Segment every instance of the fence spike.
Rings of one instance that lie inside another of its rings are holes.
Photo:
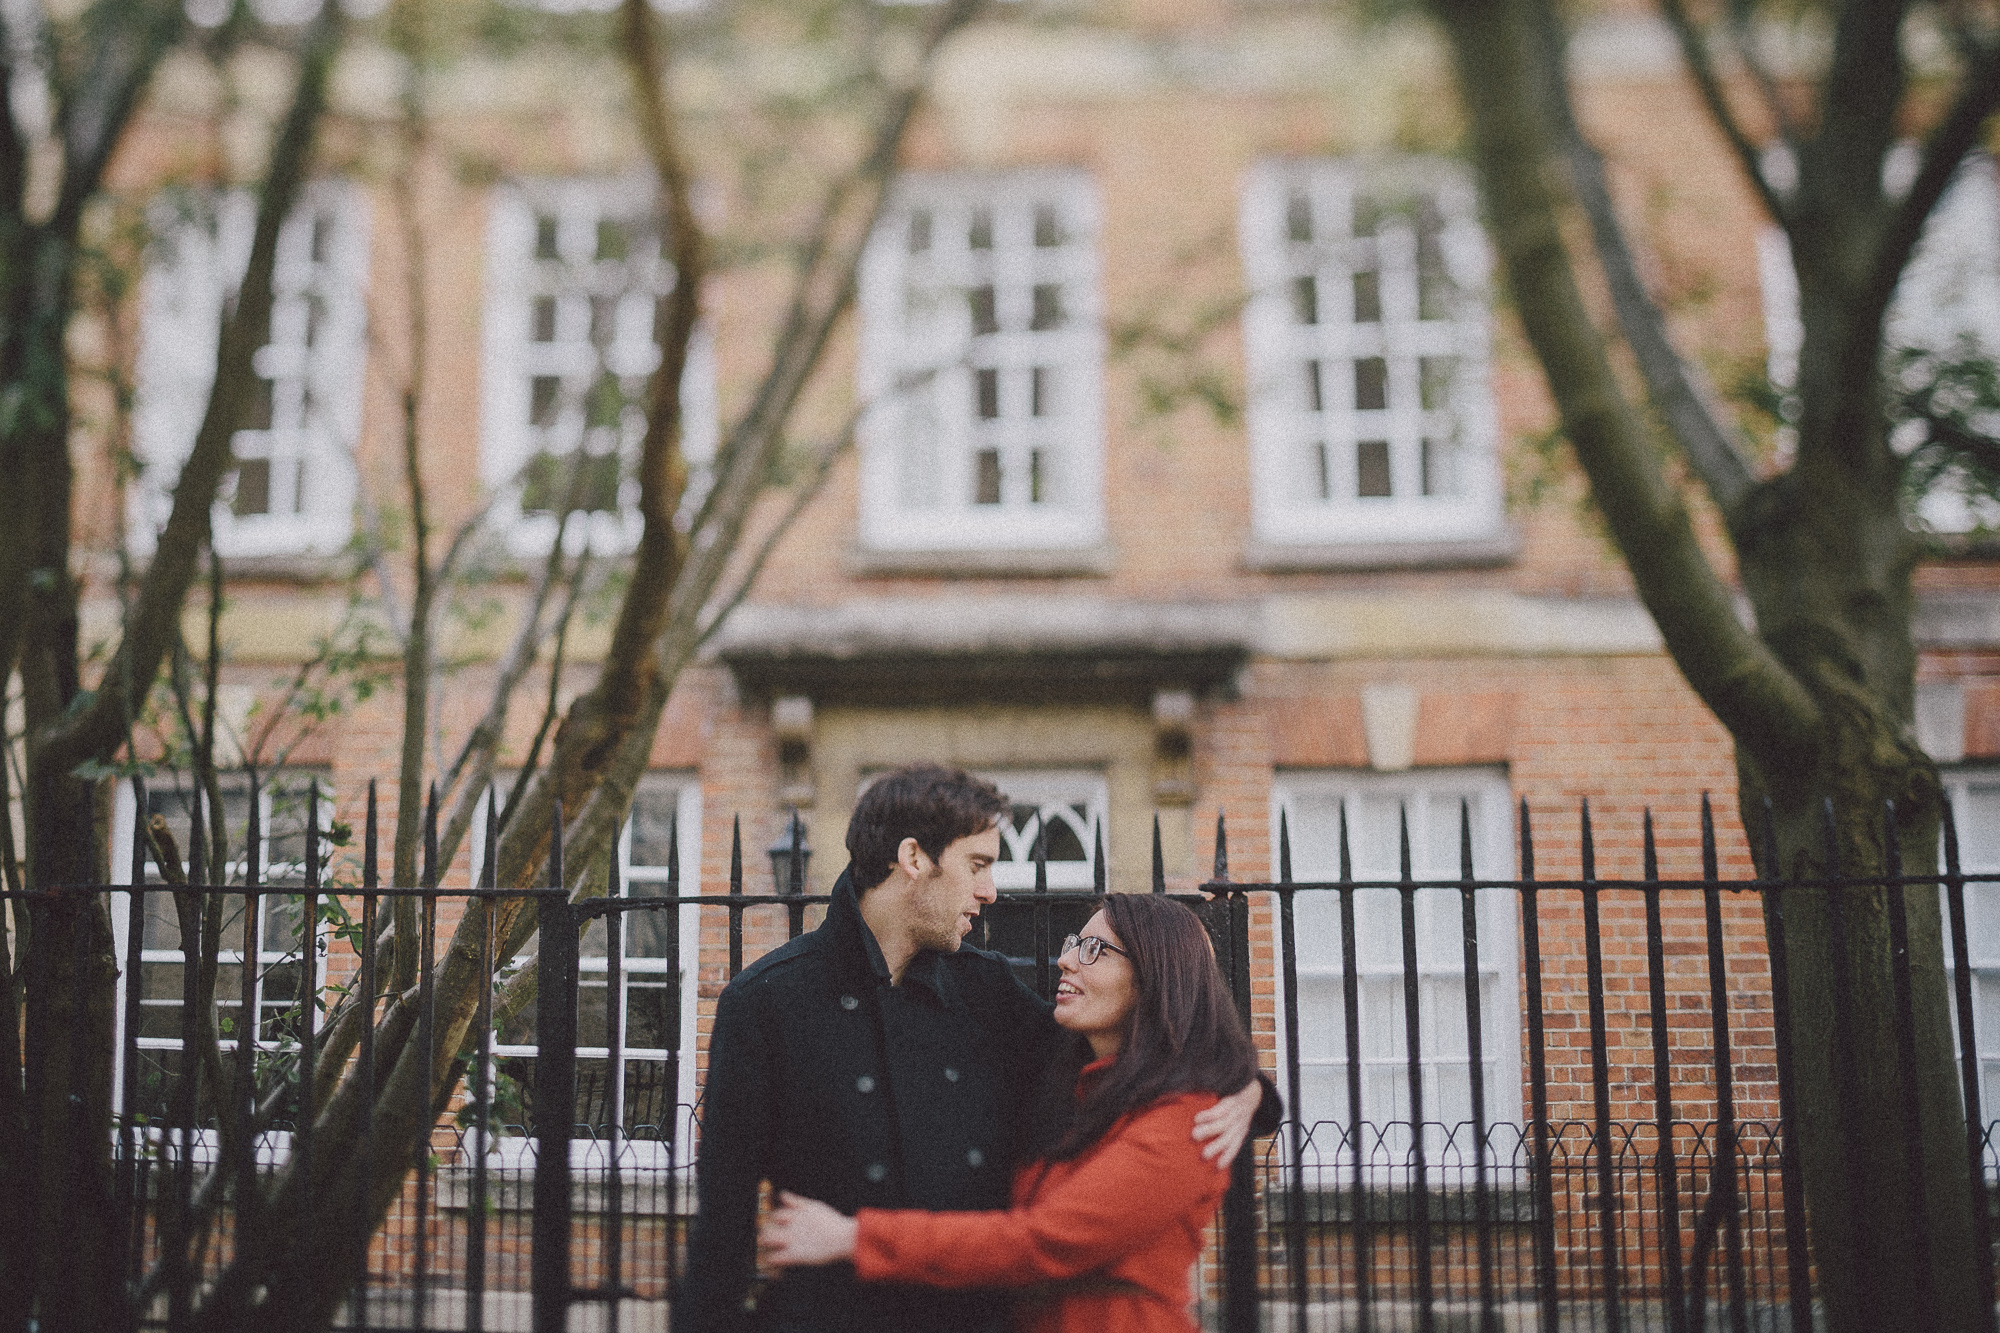
[[[1152,892],[1156,894],[1165,894],[1166,888],[1160,816],[1156,810],[1152,823]]]
[[[485,847],[480,882],[484,888],[497,888],[497,863],[498,829],[497,796],[494,786],[489,784],[487,799]]]
[[[1535,873],[1535,867],[1531,818],[1527,799],[1524,795],[1519,801],[1519,839],[1520,873],[1523,881],[1532,881]]]
[[[1348,817],[1346,802],[1342,801],[1339,810],[1339,856],[1340,878],[1343,883],[1353,879]]]
[[[563,862],[564,850],[564,815],[561,797],[558,793],[552,804],[552,837],[548,868],[548,888],[566,889],[566,879]]]
[[[369,889],[377,888],[379,868],[378,807],[377,786],[375,778],[370,778],[368,783],[364,835],[363,866],[363,887]]]
[[[1704,790],[1701,801],[1701,817],[1703,872],[1705,880],[1713,881],[1719,878],[1717,847],[1712,808],[1709,793]]]
[[[1106,892],[1108,875],[1104,854],[1102,822],[1098,821],[1093,826],[1093,888],[1095,893],[1101,896]]]
[[[1893,798],[1885,798],[1883,805],[1882,846],[1884,870],[1888,878],[1901,878],[1900,844],[1896,831],[1896,806]]]
[[[618,837],[614,836],[611,842],[607,862],[607,898],[614,900],[623,896],[623,888],[618,850]],[[622,825],[618,832],[622,833]]]
[[[132,781],[135,813],[131,851],[131,884],[142,887],[145,883],[145,866],[147,858],[147,826],[149,817],[146,788],[143,775],[133,774]]]
[[[669,833],[667,897],[679,897],[680,861],[678,842],[678,809],[670,818]]]
[[[1468,798],[1462,796],[1460,804],[1461,879],[1469,881],[1474,878],[1474,862]]]
[[[1408,818],[1407,803],[1399,803],[1399,841],[1400,877],[1405,883],[1413,881],[1413,862]]]
[[[246,825],[245,885],[254,887],[260,884],[264,867],[260,853],[263,833],[260,805],[260,785],[254,770],[249,774],[248,789],[248,805]]]
[[[1658,880],[1658,869],[1653,818],[1649,806],[1643,809],[1642,820],[1642,856],[1643,860],[1642,877],[1648,881]]]
[[[1292,856],[1289,838],[1288,819],[1288,812],[1281,806],[1280,811],[1279,844],[1279,877],[1281,883],[1291,883],[1293,879]]]
[[[733,817],[729,887],[732,896],[741,896],[743,887],[743,864],[741,818],[739,813]]]
[[[1841,873],[1841,858],[1834,806],[1830,797],[1823,797],[1821,803],[1821,813],[1823,848],[1827,861],[1824,874],[1829,878],[1838,878]]]
[[[1949,875],[1956,876],[1960,873],[1960,851],[1952,800],[1948,797],[1941,802],[1942,837],[1946,868]]]
[[[1213,879],[1217,882],[1227,882],[1229,877],[1225,819],[1224,813],[1218,809],[1213,867]]]
[[[1593,828],[1588,798],[1584,797],[1580,804],[1580,830],[1581,878],[1586,881],[1592,881],[1596,878]]]
[[[424,809],[422,884],[425,889],[435,889],[438,885],[437,791],[435,781],[429,785]]]
[[[307,825],[305,875],[306,888],[315,889],[320,886],[321,864],[320,860],[319,797],[319,784],[316,778],[308,784],[307,799]]]
[[[1047,833],[1045,816],[1038,810],[1036,817],[1037,831],[1032,852],[1035,868],[1034,892],[1045,893],[1048,887],[1047,879],[1046,840]]]
[[[203,886],[207,884],[207,867],[205,825],[203,814],[202,787],[197,780],[192,786],[189,810],[189,846],[187,856],[187,875],[190,886]]]
[[[787,893],[796,896],[804,893],[803,829],[797,808],[793,807],[790,814],[790,843],[789,848]]]

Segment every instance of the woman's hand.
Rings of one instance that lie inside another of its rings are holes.
[[[1263,1094],[1261,1081],[1254,1080],[1236,1093],[1220,1098],[1214,1106],[1198,1114],[1194,1120],[1193,1139],[1203,1144],[1202,1155],[1220,1169],[1227,1170],[1247,1140]]]
[[[854,1258],[858,1225],[855,1219],[844,1215],[826,1204],[781,1191],[778,1203],[759,1230],[759,1254],[765,1264],[775,1268],[815,1266]]]

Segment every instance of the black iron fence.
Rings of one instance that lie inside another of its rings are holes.
[[[1704,800],[1699,879],[1661,879],[1648,815],[1640,880],[1599,879],[1586,806],[1576,879],[1538,878],[1526,804],[1517,823],[1518,878],[1475,878],[1470,822],[1461,814],[1457,878],[1415,879],[1405,825],[1399,878],[1356,879],[1342,821],[1338,878],[1294,882],[1290,830],[1280,817],[1275,882],[1232,882],[1220,822],[1212,878],[1187,899],[1207,920],[1241,1011],[1274,1061],[1291,1106],[1279,1134],[1242,1155],[1193,1292],[1203,1326],[1244,1330],[1786,1330],[1818,1326],[1798,1152],[1785,924],[1789,894],[1902,888],[1941,895],[1981,1281],[1992,1290],[1991,1185],[2000,1168],[1984,1112],[1967,899],[2000,877],[1961,874],[1948,811],[1942,875],[1795,884],[1723,879]],[[675,851],[663,885],[622,885],[616,856],[583,894],[564,872],[559,820],[545,890],[482,889],[438,889],[433,851],[419,889],[379,886],[372,793],[356,884],[325,881],[317,796],[308,799],[306,852],[292,883],[268,884],[253,853],[238,885],[198,888],[162,883],[141,835],[121,902],[124,956],[111,1184],[123,1234],[103,1279],[121,1286],[131,1327],[203,1328],[217,1302],[272,1300],[287,1274],[259,1245],[288,1218],[336,1218],[359,1180],[382,1179],[367,1227],[333,1225],[320,1239],[337,1291],[319,1303],[339,1329],[665,1329],[692,1222],[698,1055],[683,1038],[687,931],[737,973],[753,950],[806,930],[826,897],[745,893],[739,834],[725,892],[682,894]],[[1088,914],[1088,896],[1051,891],[1038,846],[1036,886],[989,907],[979,928],[1045,996],[1053,989],[1054,946]],[[396,1061],[377,1050],[389,1040],[452,1089],[395,1130]],[[1900,1049],[1913,1050],[1905,892],[1889,892]],[[83,1029],[34,994],[24,1024],[31,1054]],[[511,963],[502,931],[463,926],[532,902],[539,931]],[[198,796],[187,878],[203,880]],[[466,952],[459,971],[439,946],[441,918]],[[71,1141],[86,1154],[103,1130],[79,1122]],[[414,959],[396,952],[397,929],[415,930]],[[45,1190],[88,1176],[43,1169]],[[796,838],[784,886],[805,879]],[[375,1113],[340,1121],[342,1096]],[[634,971],[658,995],[632,1002]],[[1153,890],[1168,891],[1155,838]]]

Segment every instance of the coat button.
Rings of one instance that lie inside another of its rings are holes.
[[[949,1082],[957,1082],[960,1076],[958,1071],[952,1067],[947,1067],[943,1070],[945,1079]]]
[[[867,1179],[872,1183],[879,1183],[885,1179],[887,1174],[887,1167],[880,1163],[872,1163],[866,1169],[865,1174]]]
[[[864,1094],[872,1093],[876,1086],[876,1081],[872,1076],[862,1075],[857,1079],[856,1084],[858,1091]]]
[[[842,995],[839,1002],[843,1010],[852,1011],[858,1008],[859,1001],[855,996],[849,995]]]
[[[985,1159],[982,1151],[973,1147],[967,1154],[967,1160],[970,1166],[977,1168],[983,1165]]]

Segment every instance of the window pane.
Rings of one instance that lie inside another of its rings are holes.
[[[1047,367],[1033,367],[1030,373],[1030,415],[1034,417],[1042,417],[1049,414],[1049,392],[1052,373]]]
[[[1287,235],[1289,240],[1296,243],[1310,242],[1313,238],[1310,198],[1305,192],[1296,190],[1290,193],[1287,202]]]
[[[1392,493],[1390,450],[1389,442],[1382,440],[1362,440],[1356,444],[1357,494],[1363,497],[1389,497]]]
[[[238,517],[263,515],[271,513],[271,492],[272,466],[269,458],[244,458],[238,461],[235,492],[231,502],[231,510]]]
[[[1293,280],[1291,293],[1294,316],[1297,322],[1304,325],[1318,324],[1318,304],[1316,279],[1310,276],[1301,276]]]
[[[1417,256],[1419,291],[1419,319],[1444,320],[1451,318],[1454,289],[1446,267],[1442,242],[1443,218],[1434,197],[1427,195],[1419,203],[1417,211]]]
[[[993,246],[993,217],[991,209],[986,207],[977,207],[972,210],[968,230],[968,248],[974,250],[991,250]]]
[[[1044,204],[1036,207],[1034,215],[1034,245],[1039,248],[1054,248],[1060,246],[1065,238],[1057,209],[1053,206]]]
[[[666,868],[670,865],[677,821],[678,793],[677,789],[642,786],[634,797],[631,816],[630,862],[633,866]]]
[[[989,284],[968,289],[968,298],[974,335],[995,334],[999,330],[995,288]]]
[[[679,1024],[677,1011],[678,983],[670,984],[628,984],[626,1047],[643,1049],[670,1049],[674,1046]]]
[[[1048,499],[1046,487],[1046,474],[1043,450],[1036,448],[1029,451],[1029,499],[1031,503],[1038,504],[1045,503]]]
[[[1304,365],[1307,409],[1313,412],[1320,412],[1324,410],[1324,400],[1322,370],[1322,363],[1317,360],[1309,360]]]
[[[1355,362],[1355,409],[1360,410],[1382,410],[1387,408],[1387,368],[1385,359],[1378,357],[1359,358]]]
[[[1457,359],[1453,357],[1421,357],[1419,363],[1421,406],[1428,411],[1442,410],[1450,406],[1451,390],[1457,367]]]
[[[1322,500],[1331,500],[1333,492],[1333,485],[1330,462],[1330,452],[1325,442],[1317,442],[1312,446],[1317,484],[1318,497]]]
[[[932,214],[927,210],[918,209],[912,212],[909,222],[908,241],[908,249],[911,254],[918,254],[926,252],[932,247]]]
[[[535,258],[552,260],[559,258],[558,239],[559,234],[557,217],[548,215],[538,215],[535,220],[536,233],[535,248]]]
[[[531,425],[541,427],[553,426],[556,422],[559,408],[561,384],[560,377],[543,375],[531,378],[529,418]]]
[[[628,256],[630,237],[625,225],[617,220],[603,219],[597,223],[595,257],[599,262],[624,260]]]
[[[1065,321],[1061,300],[1061,290],[1059,284],[1037,284],[1032,290],[1032,315],[1030,327],[1032,331],[1046,331],[1062,327]]]
[[[1379,272],[1372,270],[1361,270],[1353,273],[1354,311],[1354,323],[1379,323],[1382,317]]]
[[[996,367],[979,368],[975,373],[976,403],[977,415],[982,419],[996,419],[1000,416],[999,395],[999,373]]]
[[[239,428],[245,430],[268,430],[272,428],[275,408],[275,386],[272,380],[260,377],[253,379],[251,388],[243,408]]]
[[[552,342],[556,335],[557,303],[553,296],[537,297],[533,303],[531,317],[531,340],[538,343]]]
[[[976,456],[975,503],[983,505],[998,505],[1001,499],[1001,468],[999,451],[994,449],[979,450]]]
[[[1426,437],[1421,443],[1422,493],[1427,496],[1452,496],[1460,493],[1461,481],[1459,474],[1459,451],[1454,441]]]
[[[625,1082],[623,1092],[623,1131],[646,1142],[671,1138],[675,1128],[676,1091],[671,1082],[672,1066],[663,1060],[629,1060],[626,1064]]]

